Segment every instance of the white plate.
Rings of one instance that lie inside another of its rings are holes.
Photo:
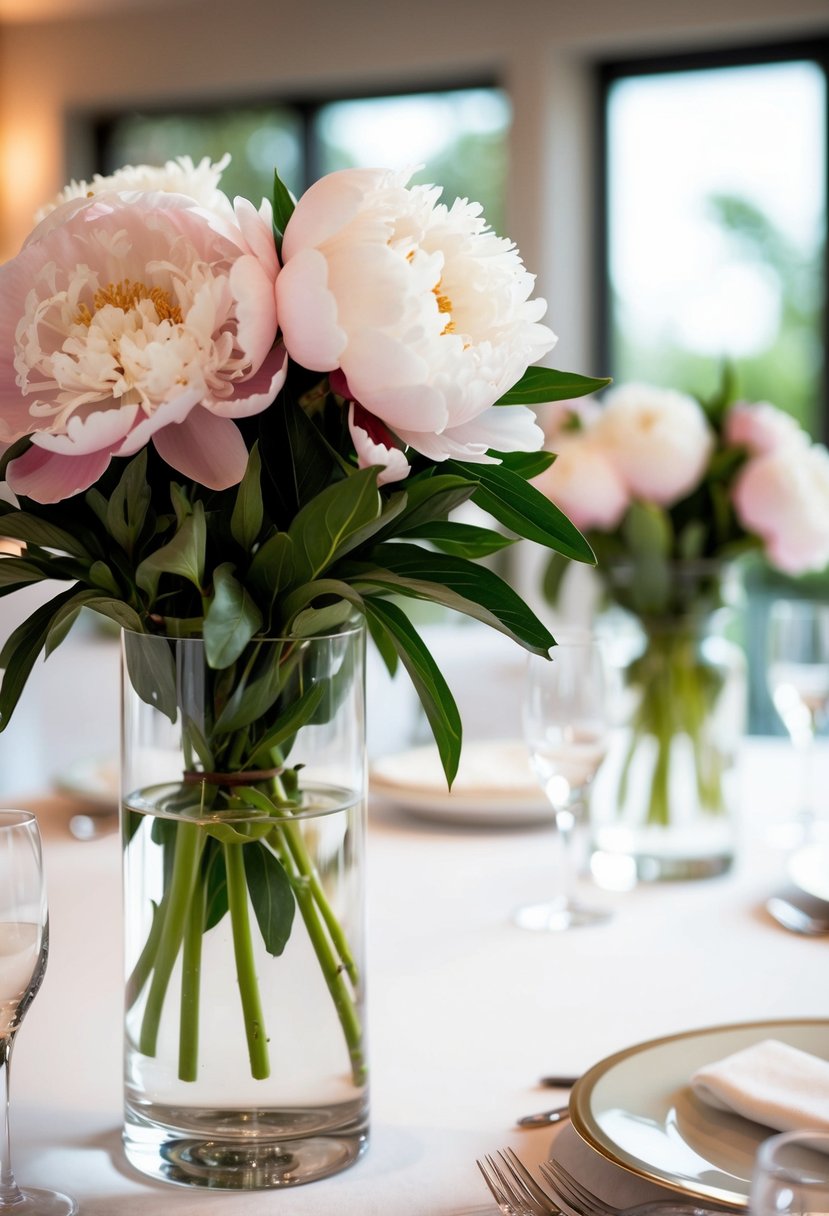
[[[60,792],[92,806],[113,810],[117,808],[119,801],[119,766],[117,760],[100,758],[78,761],[56,777],[54,783],[56,789]]]
[[[713,1027],[646,1042],[618,1053],[593,1066],[577,1083],[570,1098],[573,1124],[580,1136],[603,1156],[635,1174],[692,1196],[746,1207],[754,1158],[759,1144],[773,1131],[742,1117],[713,1109],[693,1095],[688,1084],[693,1073],[704,1064],[712,1063],[766,1038],[774,1038],[829,1061],[829,1019],[802,1019]]]
[[[552,812],[531,768],[526,746],[518,741],[484,740],[464,744],[457,776],[449,792],[436,746],[425,746],[379,759],[372,764],[370,776],[370,792],[386,801],[422,817],[446,821],[505,826],[552,822]]]
[[[803,847],[794,852],[788,861],[788,872],[793,883],[804,891],[818,899],[829,902],[829,843],[815,843]]]

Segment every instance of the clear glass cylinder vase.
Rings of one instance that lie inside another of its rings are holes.
[[[610,749],[592,788],[590,805],[591,869],[600,885],[623,890],[637,882],[707,878],[727,872],[734,862],[737,839],[737,752],[745,731],[747,692],[743,650],[726,636],[727,610],[641,618],[617,610],[604,629],[616,681]]]
[[[130,1162],[144,1172],[173,1182],[213,1188],[242,1189],[289,1186],[327,1176],[350,1165],[367,1146],[368,1120],[364,956],[364,872],[366,791],[364,630],[361,625],[324,638],[256,640],[227,668],[210,667],[202,641],[123,633],[122,819],[125,925],[125,1150]]]

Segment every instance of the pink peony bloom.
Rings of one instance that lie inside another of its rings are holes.
[[[0,443],[7,445],[29,434],[34,446],[8,465],[7,481],[14,492],[45,503],[58,501],[88,488],[101,476],[113,456],[130,457],[151,440],[165,461],[183,475],[217,490],[238,483],[244,472],[248,452],[234,419],[257,413],[267,407],[286,378],[285,350],[274,346],[277,330],[275,292],[278,264],[267,203],[259,210],[238,199],[233,220],[199,206],[193,198],[173,193],[102,193],[69,200],[50,210],[18,255],[0,269],[0,329],[4,354],[0,359]]]
[[[679,392],[644,385],[630,384],[606,393],[603,411],[592,432],[595,441],[601,444],[634,498],[667,507],[681,499],[698,485],[705,473],[714,444],[714,437],[701,407],[695,399]]]
[[[736,447],[744,447],[752,455],[768,453],[791,443],[808,444],[808,437],[793,417],[768,402],[751,403],[737,402],[729,409],[725,418],[724,435],[727,443]]]
[[[531,410],[522,406],[494,408],[494,402],[521,377],[525,369],[553,347],[555,336],[540,323],[546,303],[530,299],[534,283],[513,245],[488,230],[479,206],[459,199],[450,208],[438,203],[439,189],[407,185],[408,173],[356,168],[333,173],[319,180],[301,197],[284,233],[282,270],[276,287],[280,321],[287,352],[303,366],[319,371],[343,370],[353,399],[382,422],[400,441],[434,460],[490,461],[487,450],[537,450],[544,439]]]
[[[569,437],[563,435],[558,441],[558,454],[554,463],[534,480],[533,484],[562,510],[582,532],[596,528],[609,532],[618,526],[630,504],[630,494],[605,450],[590,439],[577,433]]]
[[[744,527],[762,538],[769,561],[783,572],[793,575],[822,570],[829,561],[829,453],[823,445],[814,444],[810,446],[788,445],[750,459],[739,474],[733,490],[733,501],[738,518]]]

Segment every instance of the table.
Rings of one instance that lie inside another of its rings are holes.
[[[427,823],[376,802],[369,809],[369,1020],[372,1078],[372,1144],[362,1161],[333,1179],[280,1192],[206,1193],[153,1182],[132,1171],[120,1153],[121,977],[119,856],[116,835],[80,844],[65,827],[73,804],[60,798],[27,800],[42,820],[52,919],[51,955],[44,986],[26,1017],[16,1045],[12,1081],[13,1159],[20,1182],[58,1187],[78,1196],[84,1216],[176,1216],[209,1210],[219,1216],[333,1216],[469,1216],[495,1212],[475,1166],[475,1157],[510,1143],[529,1163],[546,1155],[550,1131],[517,1132],[515,1117],[562,1102],[564,1096],[537,1086],[542,1073],[576,1073],[617,1049],[663,1034],[724,1022],[829,1014],[828,939],[808,939],[785,932],[767,917],[762,902],[783,877],[785,854],[764,842],[763,823],[783,808],[792,785],[793,757],[785,742],[747,742],[741,759],[743,845],[736,870],[723,878],[597,894],[616,911],[610,923],[561,935],[539,935],[513,927],[509,915],[518,903],[548,895],[552,834],[547,828],[485,829]],[[829,789],[827,755],[821,787]]]

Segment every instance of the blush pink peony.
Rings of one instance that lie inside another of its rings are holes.
[[[724,436],[728,445],[744,447],[752,455],[768,453],[792,443],[797,443],[802,446],[808,444],[808,437],[793,417],[768,402],[737,402],[727,411],[724,427]]]
[[[552,348],[556,338],[540,321],[546,309],[544,301],[530,298],[535,283],[512,244],[488,230],[479,206],[460,199],[449,208],[439,203],[435,187],[408,186],[408,173],[355,168],[332,173],[314,184],[300,199],[284,233],[283,266],[277,285],[280,324],[288,354],[307,369],[343,372],[346,396],[380,421],[399,442],[432,459],[491,460],[487,450],[537,450],[544,439],[531,410],[523,406],[494,407],[494,403],[518,380],[528,366]],[[399,475],[403,465],[390,447],[367,444],[365,428],[351,427],[361,465],[391,453],[386,476]]]
[[[552,465],[534,480],[534,484],[569,517],[581,531],[596,530],[611,531],[619,525],[630,504],[628,491],[606,451],[586,434],[575,433],[571,435],[563,435],[552,445],[558,454]]]
[[[743,527],[761,537],[769,561],[783,572],[793,575],[822,570],[829,561],[829,452],[820,444],[789,444],[749,460],[739,474],[733,490],[733,500],[737,516]]]
[[[182,475],[218,490],[240,481],[248,459],[245,445],[234,419],[257,413],[271,403],[286,374],[286,352],[275,344],[277,329],[275,294],[278,263],[267,202],[259,211],[242,199],[229,217],[199,204],[193,197],[167,191],[119,193],[102,187],[90,197],[70,198],[49,211],[19,254],[0,269],[0,325],[4,354],[0,359],[0,442],[7,446],[30,434],[33,446],[8,464],[7,481],[14,492],[45,503],[58,501],[89,488],[101,475],[113,456],[131,456],[151,440],[164,460]]]

